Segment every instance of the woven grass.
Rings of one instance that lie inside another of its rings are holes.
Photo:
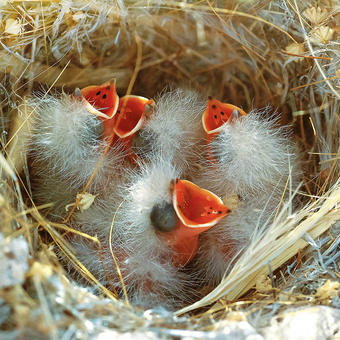
[[[258,314],[269,317],[287,307],[313,304],[340,305],[334,297],[339,295],[338,289],[324,283],[339,280],[340,173],[340,123],[339,119],[340,79],[340,53],[338,36],[340,21],[340,4],[332,1],[192,1],[127,1],[41,0],[35,1],[7,1],[0,3],[0,91],[2,136],[0,198],[1,233],[7,243],[22,236],[28,245],[27,256],[28,266],[23,277],[14,284],[0,289],[0,314],[7,317],[0,324],[0,329],[7,337],[28,334],[57,338],[78,333],[82,336],[109,332],[150,332],[155,336],[206,336],[215,329],[218,321],[231,319],[234,311],[242,311],[255,321]],[[53,251],[56,247],[61,248],[87,280],[96,286],[101,285],[76,258],[61,235],[69,227],[62,223],[52,223],[45,217],[50,205],[36,206],[32,199],[29,169],[26,159],[26,144],[22,136],[30,130],[30,112],[24,117],[16,117],[16,106],[34,91],[42,88],[48,93],[62,90],[66,92],[93,84],[99,84],[116,77],[119,94],[134,93],[151,98],[166,86],[190,86],[205,95],[211,94],[246,110],[270,105],[282,113],[280,122],[294,127],[294,138],[300,146],[304,171],[303,181],[295,194],[303,204],[293,213],[290,202],[283,204],[274,221],[266,233],[257,236],[218,286],[199,301],[175,313],[143,311],[117,300],[113,293],[101,286],[102,296],[97,297],[69,280]],[[327,292],[320,294],[320,286]]]

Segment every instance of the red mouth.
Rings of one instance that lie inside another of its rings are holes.
[[[119,100],[116,90],[115,82],[113,83],[107,82],[99,86],[95,85],[86,87],[81,90],[81,96],[85,99],[85,103],[89,111],[94,114],[103,119],[110,119],[116,114],[118,106]]]
[[[236,118],[242,115],[246,115],[246,113],[241,109],[231,104],[223,103],[212,97],[209,97],[207,103],[206,109],[203,114],[202,119],[203,128],[207,134],[215,134],[221,131],[222,127],[227,123],[231,121],[234,117]]]
[[[198,247],[198,238],[199,234],[213,227],[216,223],[230,212],[230,209],[225,206],[219,197],[207,190],[201,188],[190,181],[177,179],[172,185],[171,189],[173,206],[179,219],[179,222],[174,231],[165,234],[170,245],[175,250],[175,255],[173,261],[176,266],[184,266],[190,262],[196,254]]]
[[[129,95],[123,97],[119,100],[119,104],[118,108],[117,113],[114,120],[113,131],[121,138],[125,138],[134,135],[142,126],[145,120],[145,109],[146,105],[152,105],[154,100],[145,98],[140,96]]]
[[[214,225],[230,211],[223,203],[221,199],[210,191],[203,189],[190,181],[177,179],[174,188],[172,197],[174,208],[183,225],[190,228],[196,228],[200,230],[207,227],[209,228]]]

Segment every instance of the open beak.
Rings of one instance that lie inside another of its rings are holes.
[[[116,135],[122,138],[132,137],[142,126],[145,120],[145,111],[146,105],[151,105],[154,103],[152,99],[148,99],[140,96],[128,95],[123,97],[119,100],[119,104],[116,116],[113,123],[113,130]]]
[[[243,110],[231,104],[223,103],[212,97],[208,97],[207,105],[202,117],[202,121],[203,127],[207,135],[214,135],[221,131],[224,125],[230,122],[234,119],[247,114]]]
[[[214,225],[230,211],[223,203],[223,201],[217,196],[208,190],[200,188],[200,187],[190,181],[177,179],[175,182],[172,197],[174,208],[182,224],[189,228],[192,228],[201,232],[202,228],[210,228]]]
[[[103,138],[109,138],[110,144],[119,141],[123,145],[125,150],[129,150],[129,157],[131,161],[135,161],[137,157],[131,149],[132,139],[135,134],[143,125],[145,121],[147,105],[153,105],[154,101],[140,96],[128,95],[119,99],[119,103],[116,115],[111,119],[107,119],[103,121],[104,129],[103,134]]]
[[[206,108],[202,116],[202,121],[203,127],[206,133],[206,143],[207,147],[208,157],[210,161],[215,162],[215,159],[212,155],[210,148],[210,143],[223,128],[226,124],[230,124],[236,119],[242,116],[246,115],[246,112],[236,106],[227,103],[223,103],[214,98],[209,95]]]
[[[171,193],[173,206],[179,220],[179,222],[174,231],[171,232],[171,247],[175,250],[174,263],[178,266],[183,266],[190,262],[197,252],[198,246],[198,240],[199,234],[213,227],[216,223],[230,212],[230,209],[225,206],[220,198],[211,192],[201,188],[190,181],[178,179],[171,184]]]
[[[78,88],[75,92],[75,96],[81,96],[89,112],[105,120],[113,118],[117,112],[119,102],[119,98],[116,89],[115,80],[113,83],[107,82],[99,86],[95,85],[86,87],[80,90],[80,92]]]

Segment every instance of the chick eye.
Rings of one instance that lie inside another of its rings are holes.
[[[152,208],[152,210],[150,214],[150,219],[153,226],[159,231],[164,232],[168,232],[172,230],[176,227],[177,222],[177,218],[176,213],[171,203],[165,202],[161,202],[163,203],[157,204]]]

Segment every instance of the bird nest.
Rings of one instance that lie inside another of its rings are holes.
[[[340,21],[339,7],[328,1],[182,1],[104,1],[77,0],[9,1],[0,3],[1,32],[0,51],[0,83],[2,142],[0,201],[0,335],[9,339],[21,336],[36,338],[98,338],[128,332],[136,336],[153,337],[183,336],[194,337],[212,337],[231,324],[249,321],[257,330],[267,325],[271,317],[282,314],[287,308],[322,304],[339,308],[339,266],[340,188],[339,131],[340,65],[338,36]],[[29,132],[30,111],[23,120],[16,116],[16,107],[35,91],[43,89],[46,95],[57,90],[68,92],[93,84],[101,84],[116,78],[117,91],[121,95],[132,93],[151,98],[167,87],[190,87],[207,96],[211,94],[248,111],[269,105],[281,113],[280,123],[292,126],[295,139],[302,151],[303,176],[301,185],[296,193],[302,203],[297,210],[292,211],[289,203],[281,208],[289,213],[278,213],[267,233],[253,240],[218,286],[201,292],[202,299],[173,313],[160,308],[145,311],[119,299],[99,282],[74,256],[63,240],[63,233],[70,230],[67,223],[50,222],[46,216],[52,205],[36,206],[32,198],[32,185],[26,157],[27,148],[21,132]],[[69,278],[54,252],[56,248],[61,249],[90,283],[100,288],[96,295]]]

